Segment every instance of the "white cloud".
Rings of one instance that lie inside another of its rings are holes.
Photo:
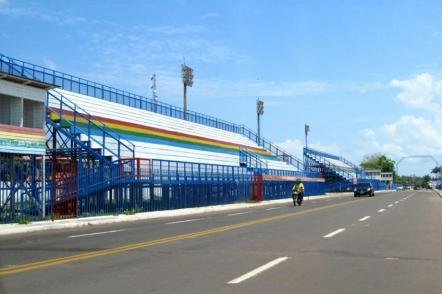
[[[200,17],[201,21],[202,20],[212,19],[220,17],[220,14],[216,13],[209,13],[205,14],[201,16]]]
[[[58,70],[59,68],[59,66],[52,60],[48,58],[43,58],[42,61],[42,65],[50,69],[54,70]]]
[[[442,80],[435,76],[428,73],[422,73],[406,80],[393,79],[388,85],[392,88],[400,90],[395,97],[396,101],[412,110],[421,111],[417,114],[401,115],[390,122],[375,128],[367,129],[361,131],[359,144],[353,152],[355,153],[354,157],[362,158],[365,154],[382,153],[397,160],[405,156],[420,155],[431,155],[438,159],[442,158],[442,114]],[[408,174],[412,173],[423,174],[429,173],[429,166],[418,162],[409,165],[406,170],[401,170],[401,173]],[[434,163],[429,162],[430,166]]]
[[[422,73],[409,80],[399,80],[395,79],[390,82],[390,86],[394,88],[398,88],[402,90],[396,97],[399,102],[411,108],[421,109],[432,112],[441,112],[442,92],[442,80],[438,80],[428,73]]]

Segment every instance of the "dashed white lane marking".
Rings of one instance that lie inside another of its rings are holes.
[[[228,216],[233,216],[247,214],[251,212],[249,211],[247,212],[241,212],[228,214]]]
[[[266,211],[278,209],[281,209],[283,207],[273,207],[265,209]]]
[[[89,236],[97,235],[106,234],[114,233],[124,231],[124,229],[118,229],[120,230],[115,230],[99,232],[85,234],[75,235],[68,236],[67,238],[73,238]]]
[[[366,216],[360,219],[358,220],[361,222],[366,220],[370,218],[372,216]]]
[[[393,204],[389,204],[388,207],[393,207]]]
[[[398,204],[399,202],[400,201],[395,201],[395,204]]]
[[[379,213],[385,211],[385,209],[379,209],[378,211]]]
[[[270,269],[270,268],[275,266],[280,263],[285,261],[289,258],[287,257],[280,257],[251,271],[243,275],[228,282],[228,284],[238,284],[259,274],[266,270]]]
[[[175,224],[182,223],[193,222],[197,221],[202,220],[202,218],[199,218],[195,219],[191,219],[179,221],[177,221],[165,223],[166,225]]]
[[[344,229],[346,228],[341,228],[328,234],[323,236],[323,238],[330,238],[346,230]]]

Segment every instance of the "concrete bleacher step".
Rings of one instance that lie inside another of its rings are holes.
[[[85,110],[92,115],[101,118],[110,119],[124,123],[130,123],[142,126],[146,126],[163,130],[176,132],[182,134],[183,136],[190,135],[206,139],[224,142],[251,149],[255,148],[262,149],[256,142],[241,134],[236,133],[168,116],[116,103],[62,90],[56,90],[60,91],[77,105]],[[232,151],[224,151],[221,149],[206,149],[205,147],[200,149],[182,146],[178,147],[171,144],[137,141],[134,138],[135,148],[135,157],[166,160],[237,166],[239,165],[239,154],[232,153]],[[269,169],[294,170],[293,166],[275,157],[275,159],[265,159]],[[90,148],[95,148],[97,144],[93,140],[88,143]],[[106,148],[113,149],[118,147],[111,144],[106,144]],[[49,106],[57,107],[56,103],[50,101]],[[100,150],[100,154],[106,155],[107,150]],[[84,135],[79,134],[79,138],[84,141]],[[131,154],[122,154],[123,157],[133,156]],[[101,139],[92,135],[92,138],[96,138],[98,143]]]

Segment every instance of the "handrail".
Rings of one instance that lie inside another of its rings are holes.
[[[264,168],[268,169],[268,163],[259,158],[256,154],[252,154],[252,153],[240,147],[239,152],[239,156],[240,164],[245,163],[247,167],[252,168],[257,168],[261,169]]]
[[[63,106],[73,111],[74,115],[74,122],[68,121],[72,127],[79,129],[84,129],[77,125],[77,116],[87,121],[88,128],[85,134],[88,136],[88,139],[93,141],[100,145],[101,149],[102,148],[119,159],[120,159],[121,155],[121,146],[124,146],[134,157],[134,150],[122,142],[109,131],[107,129],[111,130],[107,126],[103,127],[98,125],[97,123],[92,120],[93,116],[89,115],[87,112],[83,113],[77,111],[77,105],[72,103],[71,101],[59,93],[60,97],[58,97],[52,93],[48,91],[48,100],[50,96],[51,97],[60,103],[60,108],[58,109],[60,117],[62,120],[63,112]],[[106,138],[114,139],[117,143],[118,147],[117,153],[113,150],[106,146]],[[101,131],[102,140],[101,142],[93,137],[91,134],[91,127],[97,129]],[[73,106],[69,105],[66,100],[74,105]]]
[[[321,156],[318,154],[305,152],[304,155],[311,159],[316,161],[320,164],[324,165],[324,167],[331,170],[338,175],[346,179],[347,180],[351,180],[353,177],[352,173],[348,172],[348,171],[337,168],[339,166],[337,166],[329,161],[324,157],[315,157],[317,156]],[[357,174],[355,170],[355,174],[357,177]]]
[[[73,111],[77,113],[79,109],[80,110],[79,114],[85,116],[81,116],[89,121],[98,128],[102,128],[107,133],[114,139],[118,141],[125,141],[126,143],[121,142],[121,145],[127,148],[132,153],[132,157],[135,157],[135,144],[133,143],[127,138],[123,135],[119,134],[102,122],[95,116],[88,113],[85,109],[81,107],[76,104],[71,100],[58,91],[55,90],[53,91],[60,95],[60,99],[68,102],[75,106],[74,107]],[[66,105],[72,109],[72,107],[67,104]]]
[[[184,119],[188,121],[244,135],[264,148],[268,148],[268,150],[279,158],[294,166],[299,170],[303,170],[303,164],[301,160],[292,155],[271,143],[267,140],[259,137],[252,131],[243,125],[236,124],[210,116],[193,111],[187,111],[185,112],[183,108],[174,106],[163,102],[154,101],[153,99],[121,90],[64,73],[26,62],[6,56],[0,53],[0,72],[8,73],[10,75],[18,76],[48,84],[70,91],[108,101],[119,103],[124,105],[141,109],[180,119]]]
[[[341,156],[336,155],[329,153],[317,150],[312,149],[310,148],[304,147],[304,153],[309,153],[317,155],[323,157],[325,157],[341,161],[353,168],[356,172],[360,172],[363,173],[363,170],[356,165],[345,158]]]
[[[257,137],[257,134],[252,131],[245,126],[241,126],[241,130],[242,130],[241,134],[247,137],[258,144],[260,146],[277,156],[277,158],[295,167],[299,170],[303,170],[303,162],[299,159],[273,144],[268,141],[264,138]]]

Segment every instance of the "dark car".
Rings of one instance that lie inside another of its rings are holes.
[[[354,197],[358,197],[362,195],[374,196],[374,191],[372,185],[369,183],[361,183],[354,186]]]

